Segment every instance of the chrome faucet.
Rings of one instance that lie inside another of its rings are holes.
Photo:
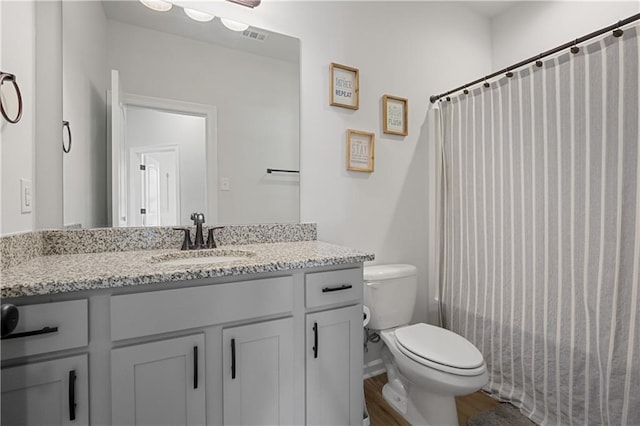
[[[205,248],[205,244],[203,234],[203,228],[202,226],[205,222],[205,218],[203,213],[192,213],[190,218],[194,221],[194,226],[196,226],[196,232],[195,241],[193,245],[193,249],[200,249]]]

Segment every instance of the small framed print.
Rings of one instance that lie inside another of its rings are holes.
[[[375,135],[372,133],[348,129],[347,132],[347,170],[366,172],[374,172],[374,153]]]
[[[357,110],[359,107],[359,69],[333,63],[330,64],[330,105],[342,107]]]
[[[408,136],[408,99],[387,95],[383,95],[383,132],[386,134],[391,134],[404,136]]]

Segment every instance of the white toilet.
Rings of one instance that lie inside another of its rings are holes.
[[[387,370],[388,382],[383,389],[384,398],[413,425],[458,425],[454,396],[470,394],[482,388],[488,381],[488,374],[483,356],[473,344],[461,336],[448,330],[423,323],[408,325],[412,316],[417,290],[417,272],[415,266],[403,264],[364,266],[365,293],[364,299],[371,312],[369,328],[378,332],[386,346],[383,350],[382,357]]]

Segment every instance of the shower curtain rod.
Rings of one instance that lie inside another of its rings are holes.
[[[486,81],[505,72],[507,77],[512,77],[513,73],[511,71],[535,61],[537,66],[542,66],[541,59],[561,51],[568,48],[577,47],[578,44],[582,43],[612,30],[615,37],[620,37],[623,33],[620,27],[636,21],[640,19],[640,12],[616,23],[564,44],[540,54],[527,59],[496,72],[439,95],[433,95],[429,97],[432,104],[444,97],[479,83],[484,82],[486,88],[490,84]],[[465,94],[469,92],[465,90]],[[578,53],[576,51],[572,53]]]

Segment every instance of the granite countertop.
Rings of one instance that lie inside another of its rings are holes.
[[[0,297],[7,298],[130,286],[168,282],[279,271],[362,262],[374,259],[374,255],[331,244],[313,240],[314,241],[281,242],[224,246],[219,249],[181,252],[175,249],[143,250],[93,253],[65,254],[39,256],[20,264],[3,270]],[[198,263],[191,265],[177,265],[166,261],[188,256],[206,256],[210,254],[240,257],[239,260],[214,263]]]

